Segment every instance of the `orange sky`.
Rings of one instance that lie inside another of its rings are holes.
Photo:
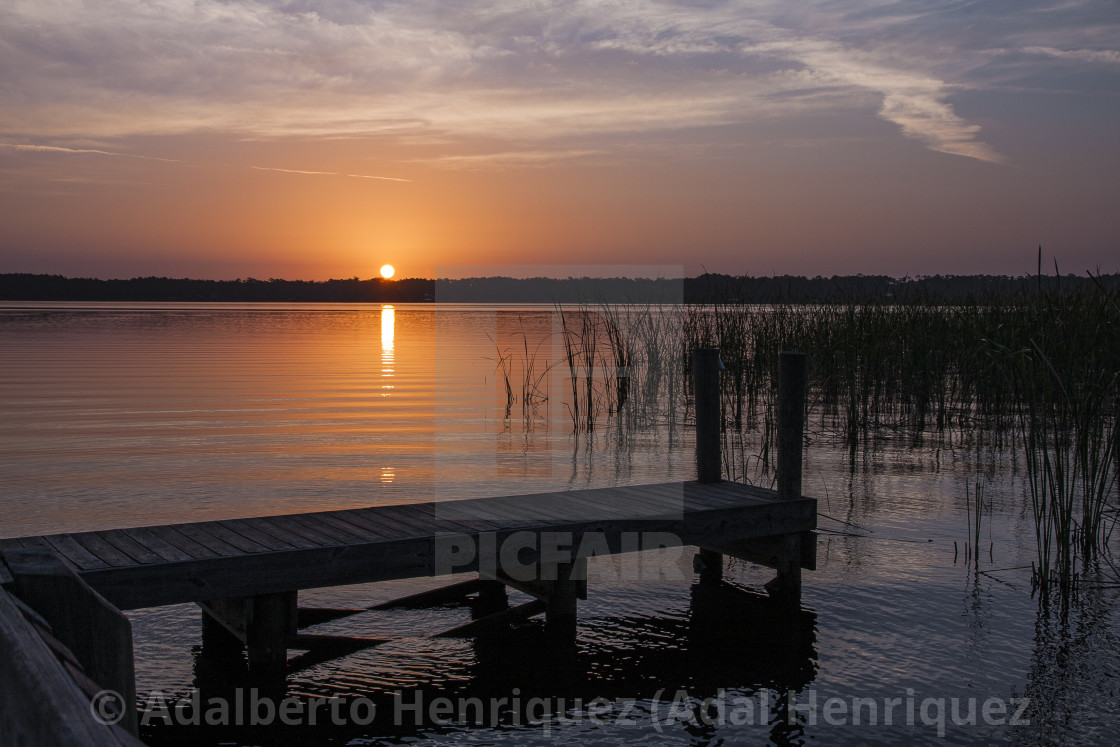
[[[1120,23],[1115,12],[1087,3],[1029,3],[1012,18],[998,9],[857,1],[844,7],[715,3],[696,9],[665,3],[482,4],[214,2],[150,4],[119,0],[95,8],[66,0],[49,4],[20,1],[0,11],[0,58],[7,80],[0,93],[0,270],[114,277],[143,275],[286,278],[372,277],[388,261],[402,277],[435,275],[446,265],[613,265],[677,265],[687,272],[842,274],[1024,273],[1033,270],[1038,245],[1067,272],[1120,271],[1120,137]]]

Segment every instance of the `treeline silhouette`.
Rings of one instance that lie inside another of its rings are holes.
[[[757,277],[709,274],[683,279],[586,278],[529,278],[489,277],[458,279],[335,279],[324,281],[269,279],[208,280],[147,277],[124,279],[70,278],[59,275],[13,273],[0,275],[0,300],[23,301],[246,302],[339,302],[396,303],[419,302],[463,303],[595,303],[604,302],[677,303],[823,303],[852,300],[883,303],[913,303],[981,301],[1006,295],[1058,290],[1082,291],[1098,285],[1108,288],[1120,287],[1120,274],[1088,276],[1064,275],[1039,276],[945,275],[897,278],[881,275],[814,277],[793,276]]]

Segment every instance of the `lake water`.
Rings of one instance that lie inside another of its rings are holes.
[[[314,632],[390,639],[387,643],[335,660],[294,666],[277,697],[377,707],[372,713],[356,709],[346,726],[203,727],[152,720],[141,735],[154,744],[583,743],[712,744],[1110,744],[1120,741],[1120,626],[1116,588],[1088,584],[1068,611],[1041,612],[1029,586],[1034,535],[1025,483],[1014,451],[958,444],[915,447],[908,437],[874,439],[852,465],[847,449],[829,434],[809,430],[803,490],[819,500],[818,569],[805,573],[802,614],[780,619],[764,597],[768,571],[730,559],[722,590],[698,587],[688,552],[668,550],[635,561],[657,573],[628,574],[624,563],[593,561],[575,644],[560,647],[534,622],[497,637],[458,641],[430,636],[471,619],[467,607],[368,612],[321,625]],[[0,537],[692,478],[692,438],[683,391],[669,379],[655,406],[634,417],[635,399],[615,418],[605,394],[592,429],[575,432],[567,365],[544,368],[563,357],[559,318],[552,307],[495,308],[437,305],[2,304],[0,311]],[[132,612],[140,701],[188,704],[194,688],[234,687],[237,677],[200,655],[199,610],[187,605]],[[364,607],[444,582],[417,580],[300,592],[301,606]],[[413,706],[443,698],[506,702],[479,724],[415,722]],[[991,503],[977,562],[966,562],[966,494],[979,482]],[[528,377],[537,396],[527,407],[521,385]],[[745,460],[745,479],[770,484]],[[510,374],[513,401],[507,398],[503,368]]]

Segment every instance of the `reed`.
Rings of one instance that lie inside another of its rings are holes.
[[[570,391],[568,406],[575,432],[591,432],[602,419],[629,433],[662,422],[674,426],[689,418],[690,349],[717,346],[726,367],[720,399],[726,476],[755,482],[773,478],[774,404],[779,350],[798,349],[809,352],[809,425],[812,439],[845,445],[853,470],[878,438],[902,438],[916,445],[963,445],[1012,448],[1024,455],[1037,540],[1036,582],[1045,595],[1051,587],[1067,590],[1103,551],[1120,514],[1116,504],[1120,411],[1120,344],[1120,305],[1115,289],[1068,290],[1057,282],[1042,284],[1033,285],[1026,282],[1019,292],[974,297],[949,307],[926,298],[859,298],[819,305],[743,304],[731,298],[693,306],[624,306],[560,310]],[[969,496],[970,555],[974,557],[987,505],[978,487],[975,501]]]
[[[1120,319],[1116,295],[1099,288],[1091,293],[1042,292],[1017,311],[1030,325],[1020,331],[1023,341],[1019,346],[992,342],[997,365],[1013,393],[1017,430],[1026,463],[1038,551],[1032,582],[1045,601],[1055,588],[1064,596],[1074,589],[1079,578],[1093,570],[1106,547],[1115,521],[1106,519],[1114,509],[1120,444],[1120,362],[1116,348]]]

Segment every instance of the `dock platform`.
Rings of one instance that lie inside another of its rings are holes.
[[[569,546],[573,557],[612,554],[647,549],[650,537],[734,554],[737,545],[746,550],[753,540],[814,530],[817,503],[814,499],[779,500],[775,491],[729,482],[708,483],[680,482],[399,505],[27,537],[0,540],[0,550],[37,547],[53,551],[104,598],[122,610],[468,571],[503,565],[499,556],[512,539],[521,544],[518,567],[530,567],[543,542]]]

